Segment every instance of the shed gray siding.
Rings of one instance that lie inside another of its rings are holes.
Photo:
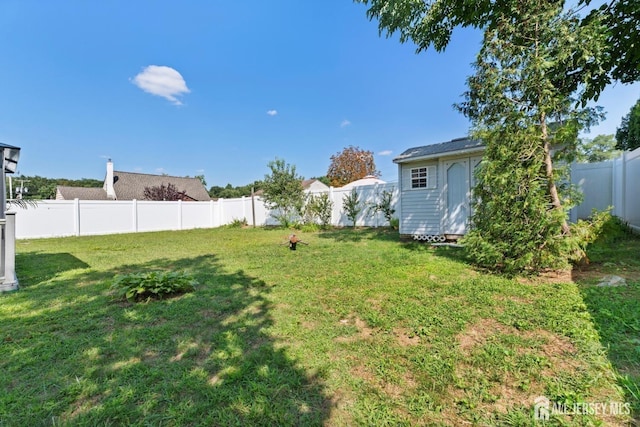
[[[426,161],[404,164],[400,164],[401,181],[401,192],[400,196],[401,206],[401,218],[399,230],[400,234],[440,234],[441,224],[441,190],[438,161]],[[411,189],[411,170],[419,167],[433,167],[428,169],[429,188]]]

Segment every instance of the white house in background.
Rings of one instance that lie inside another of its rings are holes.
[[[342,190],[347,189],[351,189],[357,187],[372,185],[381,184],[386,184],[386,182],[372,175],[368,175],[360,179],[349,183],[341,187]]]
[[[399,231],[401,236],[407,236],[431,238],[456,238],[465,234],[468,228],[471,214],[470,197],[474,183],[474,170],[481,161],[484,148],[482,142],[464,137],[441,143],[411,148],[403,152],[393,160],[398,166],[399,203],[396,210],[400,220]]]

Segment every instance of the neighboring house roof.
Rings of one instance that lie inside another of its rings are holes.
[[[308,179],[302,181],[302,185],[304,190],[312,190],[316,191],[327,190],[330,188],[327,185],[317,179]]]
[[[69,186],[57,186],[56,197],[57,200],[71,200],[75,199],[86,200],[107,200],[107,196],[106,191],[102,188],[71,187]]]
[[[464,137],[445,142],[423,146],[411,148],[405,151],[392,160],[396,163],[403,163],[442,157],[446,155],[459,154],[463,154],[475,152],[480,152],[484,150],[484,146],[480,140],[473,140],[467,137]]]
[[[56,200],[71,200],[75,199],[86,200],[145,200],[145,188],[173,185],[177,191],[186,193],[183,200],[194,201],[211,201],[210,196],[199,178],[178,177],[163,175],[156,175],[118,171],[113,171],[113,164],[110,159],[107,163],[107,176],[101,188],[90,188],[58,186],[56,190]],[[112,181],[112,185],[107,185]]]
[[[175,185],[177,191],[184,191],[188,199],[196,201],[207,201],[212,200],[201,181],[197,178],[176,177],[163,175],[155,175],[117,171],[114,171],[114,189],[118,200],[145,200],[144,191],[146,187],[155,187],[166,186],[169,184]]]
[[[368,175],[358,180],[351,182],[339,188],[344,189],[350,189],[356,187],[369,185],[382,184],[386,184],[386,182],[372,175]]]

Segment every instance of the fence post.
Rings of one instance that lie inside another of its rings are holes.
[[[138,209],[137,201],[138,200],[134,199],[132,201],[132,218],[133,232],[138,232],[138,220],[137,207]]]
[[[215,227],[214,218],[214,200],[210,200],[209,205],[209,211],[210,223],[210,227],[213,228]]]
[[[620,217],[625,221],[628,222],[630,215],[627,214],[626,207],[627,206],[626,201],[627,191],[626,193],[627,169],[626,165],[627,161],[627,152],[623,151],[621,158],[621,189],[620,187],[621,195],[621,213]]]
[[[224,207],[223,209],[224,202],[224,198],[220,198],[218,199],[219,211],[219,226],[225,225],[224,224]]]
[[[374,204],[377,204],[379,200],[379,185],[376,181],[374,188]],[[376,210],[375,215],[375,227],[378,228],[379,226],[379,216],[380,212]],[[368,208],[365,205],[365,210]],[[365,212],[365,216],[366,216],[366,212]]]
[[[329,189],[328,194],[329,192],[329,198],[332,207],[331,212],[330,224],[333,225],[334,225],[334,220],[333,222],[334,214],[334,208],[336,205],[334,199],[334,195],[333,186],[330,186]]]
[[[5,238],[4,259],[4,284],[14,285],[17,290],[18,284],[15,269],[15,248],[16,244],[15,233],[15,212],[6,212]]]
[[[80,206],[79,199],[75,197],[74,202],[74,231],[76,236],[80,236]]]
[[[182,200],[178,200],[178,230],[182,230],[182,221]]]

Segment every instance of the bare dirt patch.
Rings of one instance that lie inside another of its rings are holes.
[[[565,270],[555,270],[545,271],[540,274],[541,275],[529,277],[520,277],[517,279],[519,283],[526,284],[544,284],[567,283],[572,283],[572,269],[567,269]]]
[[[339,320],[339,324],[347,326],[348,325],[352,325],[356,327],[358,331],[358,333],[354,335],[337,337],[334,341],[345,343],[354,342],[360,340],[365,340],[371,338],[375,331],[366,324],[366,322],[358,317],[350,317]]]
[[[493,319],[482,319],[473,325],[472,325],[456,337],[460,347],[464,355],[469,355],[471,349],[476,346],[484,344],[488,337],[500,332],[507,333],[510,328],[501,324]]]
[[[406,328],[393,328],[393,333],[399,345],[403,347],[414,346],[420,344],[420,337],[413,333],[410,329]]]
[[[561,374],[574,373],[578,374],[586,366],[576,358],[578,351],[568,338],[554,334],[546,330],[522,331],[510,326],[504,325],[493,319],[481,319],[470,325],[456,337],[459,347],[464,358],[455,368],[455,376],[461,379],[461,383],[449,385],[448,393],[455,402],[475,401],[477,406],[475,410],[479,413],[505,413],[511,408],[518,406],[533,406],[535,397],[543,394],[545,387],[544,378],[552,378]],[[511,349],[511,359],[502,366],[484,365],[472,361],[473,355],[484,346],[495,342],[497,336],[512,336],[512,340],[528,342],[529,346],[521,346]],[[519,357],[542,358],[548,362],[538,367],[538,372],[518,369],[515,360]],[[460,415],[455,413],[456,407],[451,405],[446,416],[456,419]],[[479,385],[485,389],[485,393],[480,393],[474,388]],[[470,383],[477,385],[469,387]]]

